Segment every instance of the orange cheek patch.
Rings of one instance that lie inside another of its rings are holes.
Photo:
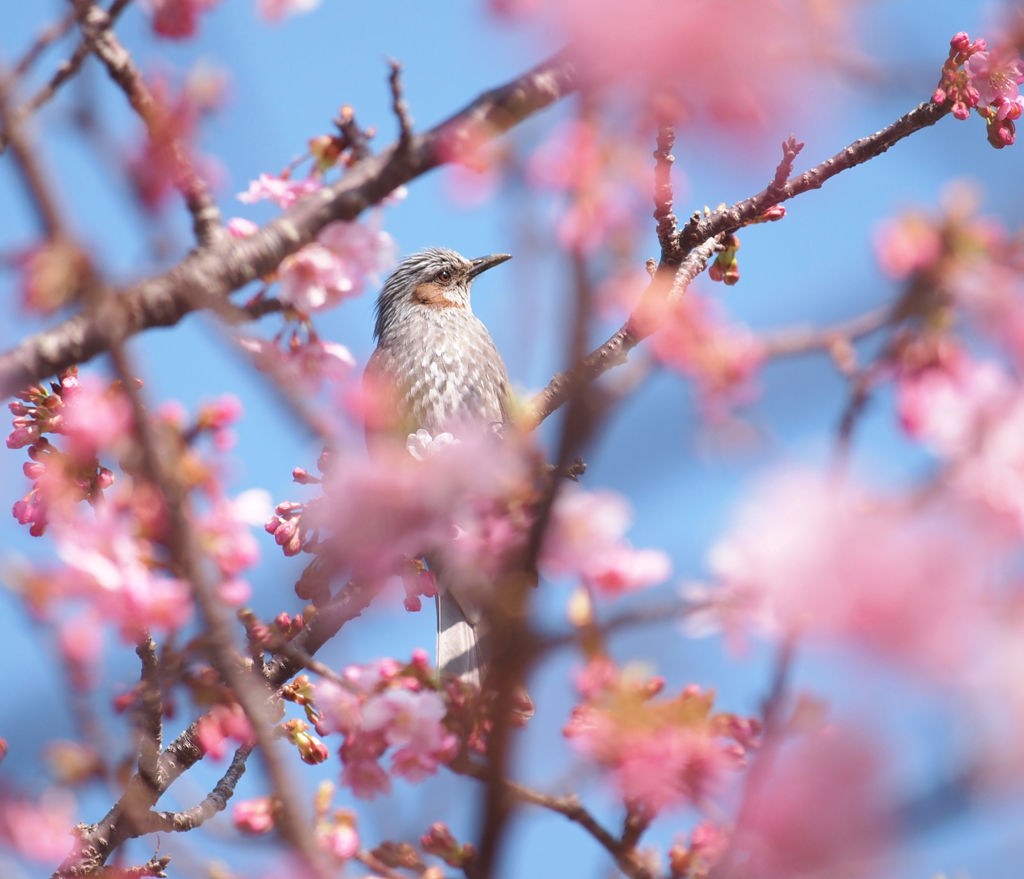
[[[447,298],[445,288],[433,282],[426,282],[417,286],[413,293],[413,301],[422,304],[434,307],[452,307],[463,308],[462,304]]]

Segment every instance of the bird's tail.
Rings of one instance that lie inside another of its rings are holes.
[[[474,622],[467,614],[454,595],[446,589],[438,589],[436,601],[438,625],[437,638],[437,665],[442,676],[456,677],[463,681],[481,687],[485,664],[484,647],[484,621],[478,614]]]

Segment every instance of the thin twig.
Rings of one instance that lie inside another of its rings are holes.
[[[670,271],[659,268],[643,296],[641,302],[620,329],[579,363],[552,378],[548,385],[530,401],[527,426],[535,427],[568,401],[578,388],[586,386],[608,370],[626,362],[628,353],[658,327],[654,315],[665,312],[663,304],[666,299],[672,304],[682,296],[690,282],[706,267],[708,261],[719,246],[717,240],[710,239],[689,254],[680,266]]]
[[[409,114],[408,105],[405,99],[401,76],[402,66],[397,60],[387,59],[391,70],[389,81],[392,97],[392,108],[399,124],[399,136],[397,146],[398,154],[407,153],[411,147],[413,132],[413,121]]]
[[[909,135],[935,124],[951,112],[951,105],[926,102],[875,134],[859,139],[829,159],[803,174],[790,178],[780,185],[777,178],[788,173],[800,145],[792,137],[783,147],[788,151],[779,167],[776,177],[765,190],[730,207],[714,211],[708,217],[696,212],[678,234],[678,259],[709,237],[734,232],[756,220],[767,209],[813,189],[817,189],[834,176],[876,157]]]
[[[15,122],[20,122],[39,109],[53,97],[62,85],[76,75],[93,48],[93,41],[86,37],[79,44],[71,56],[60,63],[49,81],[24,103],[13,111],[12,115]],[[111,27],[131,0],[114,0],[107,12],[108,20],[107,28]],[[7,128],[6,124],[0,132],[0,153],[8,146]],[[76,19],[76,13],[69,14],[70,25],[73,25]]]
[[[63,239],[65,227],[54,198],[39,167],[34,150],[30,146],[24,136],[21,126],[14,117],[9,102],[11,78],[4,69],[0,69],[0,125],[5,133],[23,180],[46,236],[52,240]]]
[[[39,34],[33,43],[13,69],[13,78],[18,79],[25,75],[42,53],[53,43],[65,36],[75,26],[75,16],[73,12],[69,12],[62,18],[47,25]]]
[[[820,328],[808,327],[795,327],[765,332],[760,337],[760,345],[763,356],[767,358],[794,356],[821,350],[830,350],[838,342],[855,340],[871,334],[883,328],[892,321],[893,313],[892,306],[886,306],[836,324]]]
[[[569,794],[558,796],[541,793],[506,779],[499,779],[498,783],[508,795],[524,803],[539,806],[561,814],[584,829],[609,852],[624,873],[632,879],[654,879],[648,868],[635,856],[635,852],[626,846],[609,831],[600,824],[582,804],[577,795]],[[484,767],[463,760],[450,767],[454,772],[487,782],[487,773]]]
[[[109,14],[90,0],[73,0],[80,29],[85,39],[91,41],[95,53],[106,67],[110,76],[126,95],[131,106],[145,123],[150,139],[166,150],[173,166],[173,183],[181,193],[192,216],[195,236],[201,248],[217,242],[223,235],[221,214],[207,185],[193,167],[185,147],[170,129],[166,111],[152,94],[143,76],[127,51],[110,28],[111,20]]]
[[[669,121],[661,120],[658,126],[657,144],[653,156],[656,160],[654,176],[655,185],[654,194],[654,218],[657,222],[657,235],[661,248],[661,257],[663,262],[672,257],[677,229],[677,221],[672,209],[674,196],[671,172],[675,159],[671,152],[675,139],[674,127]]]

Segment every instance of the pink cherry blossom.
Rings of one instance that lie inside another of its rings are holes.
[[[227,705],[219,703],[211,707],[208,713],[198,720],[196,735],[197,743],[204,754],[209,756],[214,760],[221,760],[225,756],[227,742],[232,741],[239,745],[252,744],[255,740],[255,734],[241,706],[237,704]]]
[[[993,539],[954,509],[901,506],[848,484],[835,484],[814,472],[783,472],[765,484],[744,507],[732,532],[712,547],[708,563],[720,587],[704,594],[704,622],[715,609],[724,627],[735,632],[750,628],[773,634],[799,632],[812,641],[829,644],[841,639],[932,674],[950,674],[964,661],[977,637],[986,589],[991,585]]]
[[[321,847],[339,860],[346,860],[353,857],[359,850],[360,838],[351,816],[349,820],[337,820],[317,830],[317,838]]]
[[[346,763],[341,774],[341,784],[350,788],[355,796],[361,799],[373,799],[379,794],[388,795],[391,790],[391,780],[385,770],[374,760],[362,759]]]
[[[108,451],[123,443],[129,438],[133,423],[133,416],[130,402],[122,392],[107,390],[97,381],[88,377],[82,380],[76,392],[65,394],[65,404],[60,432],[68,438],[70,450],[79,459],[95,457],[97,451]]]
[[[324,481],[326,497],[308,505],[302,516],[302,529],[307,533],[329,528],[333,561],[340,567],[350,567],[369,577],[389,576],[403,572],[406,559],[416,558],[432,548],[461,557],[462,553],[452,540],[455,525],[475,535],[483,531],[480,520],[502,497],[522,491],[528,472],[526,451],[513,439],[504,440],[490,432],[467,429],[460,436],[460,442],[448,444],[426,462],[416,461],[402,445],[384,443],[368,462],[352,454],[340,459]]]
[[[697,114],[725,125],[756,124],[778,113],[782,106],[828,98],[821,70],[823,58],[845,56],[847,18],[843,10],[830,3],[826,12],[808,0],[778,3],[755,0],[717,0],[713,3],[662,3],[656,0],[550,0],[546,5],[561,25],[584,78],[601,83],[610,81],[621,87],[643,83],[679,84],[674,91],[685,108],[676,114],[682,116]]]
[[[627,734],[619,744],[622,756],[614,772],[614,776],[626,800],[642,802],[656,813],[667,807],[685,801],[698,802],[719,783],[722,777],[733,764],[721,746],[704,730],[675,726],[666,726],[660,729]]]
[[[354,357],[346,347],[338,343],[322,341],[318,339],[292,345],[284,350],[274,341],[252,337],[239,339],[239,345],[251,353],[257,368],[272,375],[286,387],[297,393],[313,395],[319,393],[325,383],[339,381],[347,377],[356,364]]]
[[[274,828],[273,804],[270,796],[246,800],[236,801],[232,810],[232,819],[235,827],[242,833],[253,835],[264,835]]]
[[[372,697],[363,705],[362,728],[367,731],[381,731],[389,745],[409,749],[414,752],[429,752],[442,750],[448,746],[452,739],[445,731],[440,723],[448,711],[439,694],[431,692],[413,692],[403,689],[391,689],[380,695]]]
[[[322,735],[338,732],[348,735],[355,732],[360,728],[362,720],[361,701],[360,697],[348,689],[330,680],[317,681],[315,688],[315,700],[320,716],[316,730]]]
[[[394,266],[398,252],[396,243],[390,235],[378,228],[383,216],[378,210],[366,223],[337,221],[328,224],[318,233],[317,240],[340,258],[348,268],[354,280],[354,295],[358,295],[363,291],[366,278],[376,283],[380,276]]]
[[[656,550],[635,550],[622,540],[633,516],[625,499],[610,491],[586,492],[574,486],[567,486],[559,493],[552,511],[552,517],[540,559],[541,569],[549,576],[579,575],[588,584],[610,595],[663,582],[671,573],[671,562],[663,552]]]
[[[206,550],[212,557],[225,578],[231,579],[247,568],[254,566],[259,561],[259,545],[251,531],[248,523],[238,518],[236,505],[226,498],[220,498],[215,503],[212,509],[200,517],[198,523],[201,539]]]
[[[259,226],[255,223],[245,218],[235,217],[227,221],[226,228],[230,236],[236,238],[245,238],[250,236],[259,230]]]
[[[91,513],[81,512],[74,520],[61,523],[53,529],[57,552],[66,567],[56,575],[59,591],[67,596],[83,598],[94,605],[105,619],[116,624],[125,640],[134,641],[142,631],[167,632],[181,627],[191,619],[192,606],[188,584],[182,581],[161,576],[150,566],[139,542],[128,530],[127,518],[108,503]]]
[[[258,179],[250,182],[248,189],[237,196],[240,201],[251,204],[265,199],[273,200],[281,209],[287,209],[303,197],[319,190],[323,187],[323,183],[318,177],[310,176],[297,181],[286,177],[275,177],[261,172]]]
[[[314,242],[287,257],[281,264],[279,271],[280,290],[279,299],[304,314],[336,305],[344,299],[356,295],[354,279],[346,263],[333,252],[324,246]]]
[[[1019,118],[1020,113],[1019,84],[1024,82],[1024,66],[1015,47],[1006,43],[990,51],[975,52],[966,62],[964,68],[968,75],[971,84],[979,94],[979,106],[997,108],[999,120]]]
[[[175,39],[182,39],[194,36],[197,30],[199,16],[215,6],[219,0],[146,0],[145,5],[153,15],[153,31],[160,36]]]

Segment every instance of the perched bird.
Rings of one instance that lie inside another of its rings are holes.
[[[506,367],[483,323],[471,312],[471,283],[479,274],[512,258],[507,253],[469,260],[449,248],[431,248],[405,258],[385,283],[377,300],[374,336],[378,344],[368,363],[364,379],[369,396],[383,397],[389,409],[387,432],[402,439],[421,428],[433,435],[483,425],[500,425],[509,419],[510,399]],[[473,597],[445,580],[444,571],[434,558],[427,559],[438,578],[437,609],[438,613],[437,664],[440,672],[480,686],[485,662],[484,625],[480,607]],[[372,453],[375,438],[368,428],[368,442]]]

